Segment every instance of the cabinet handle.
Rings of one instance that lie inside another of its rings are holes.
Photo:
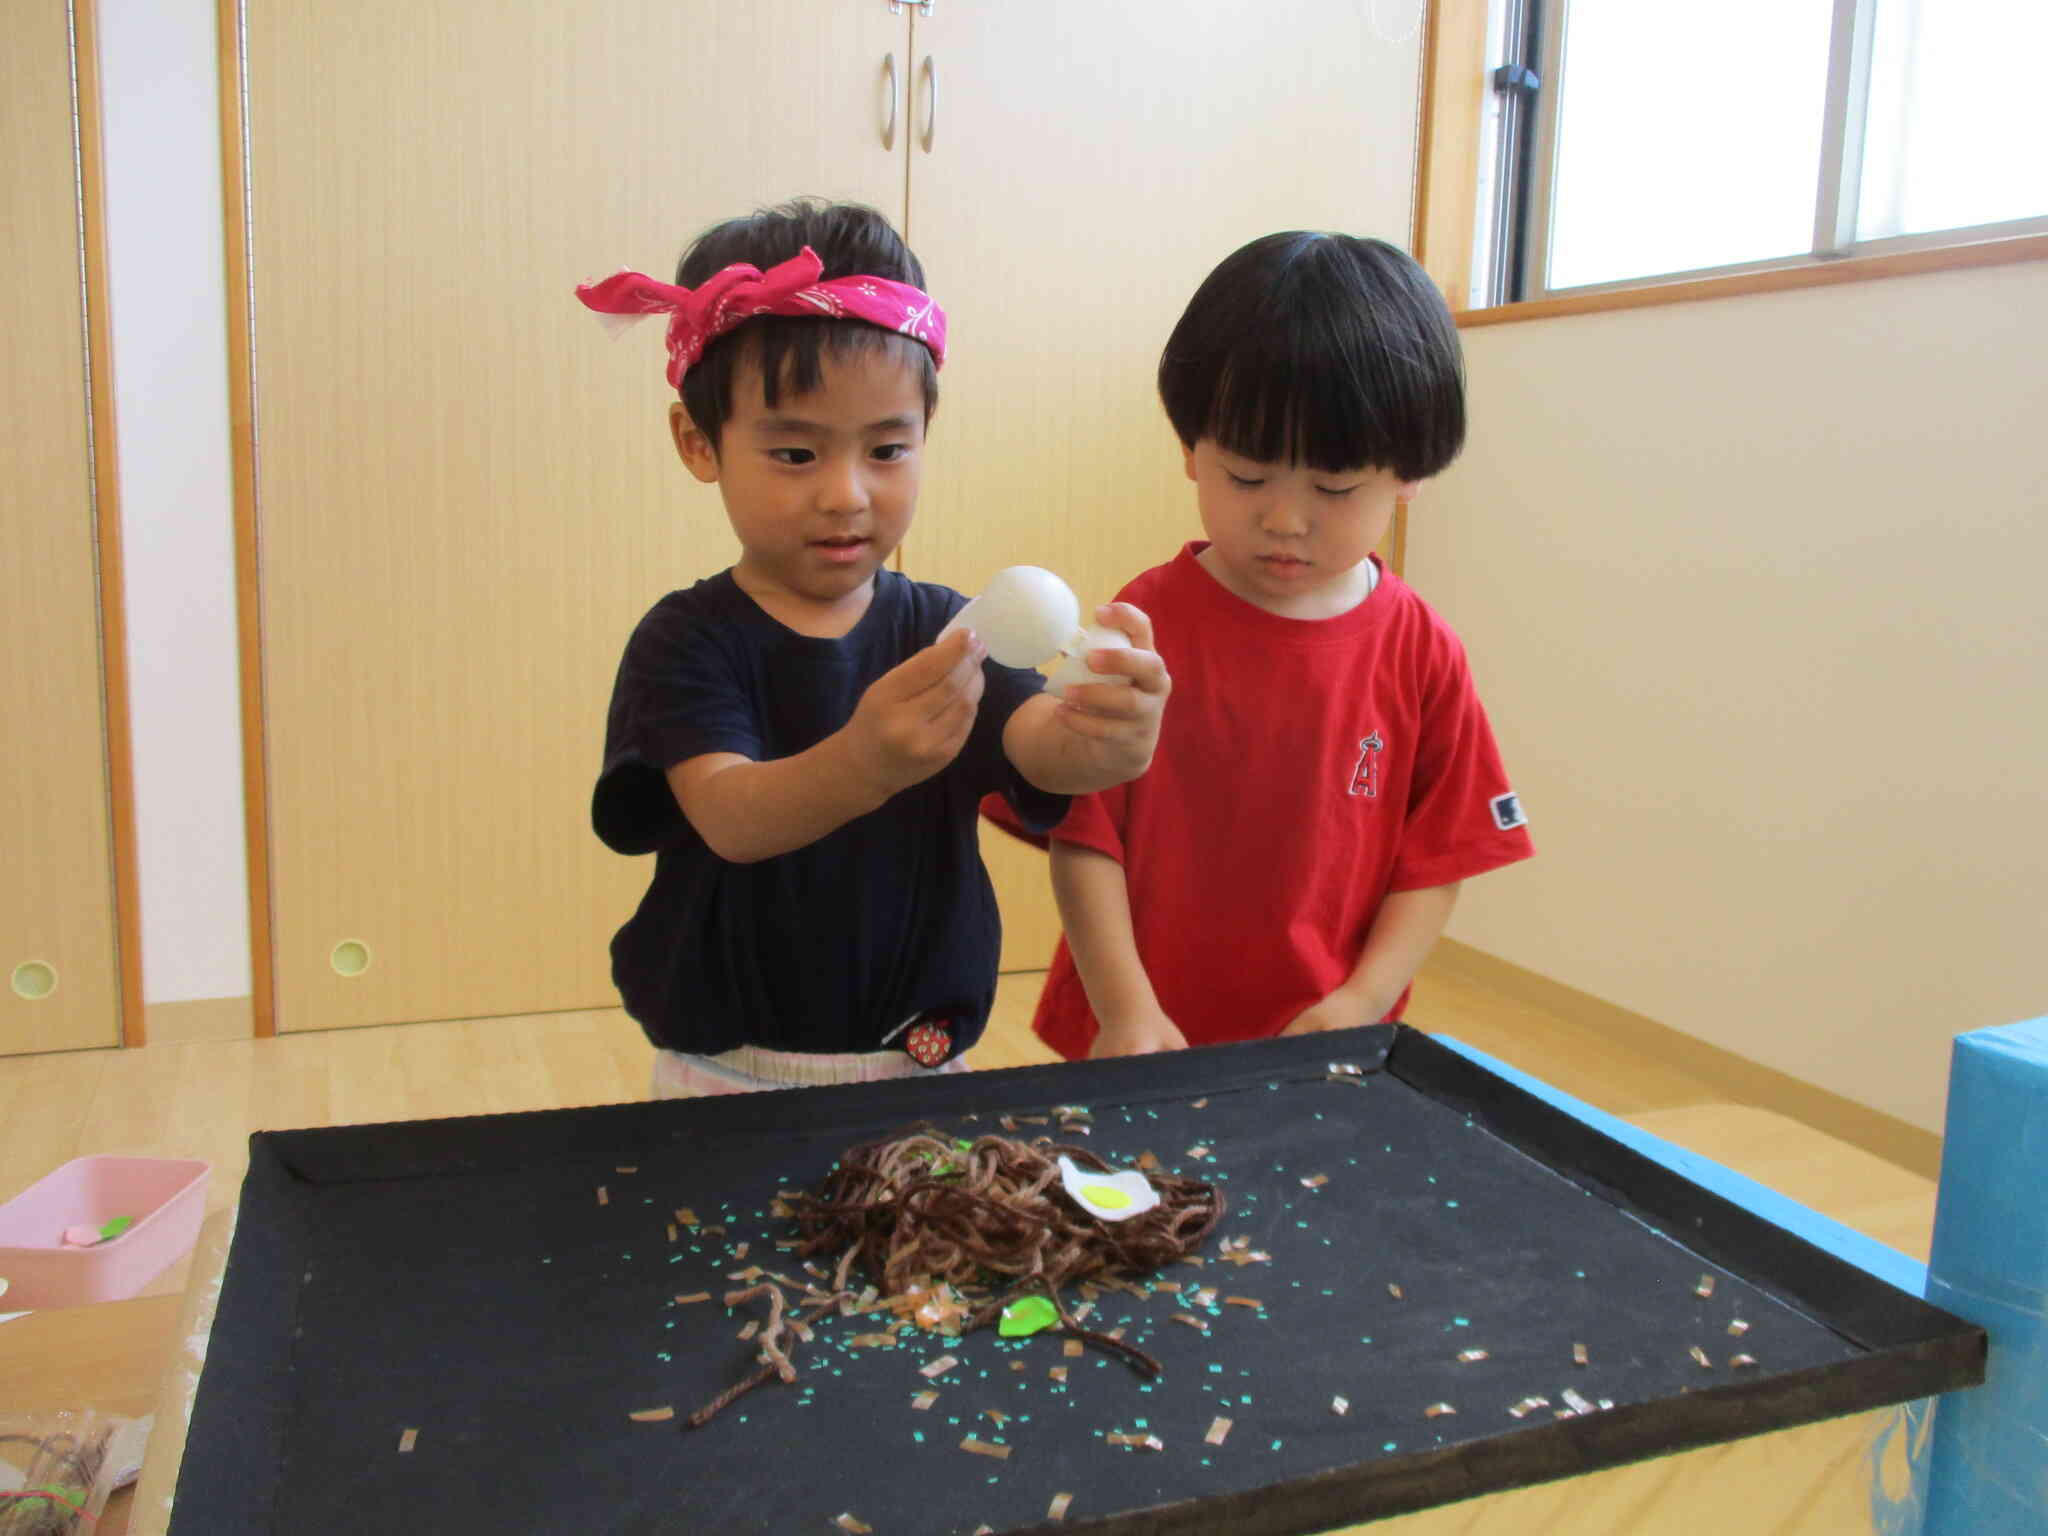
[[[899,84],[895,58],[892,51],[885,55],[884,68],[887,87],[888,115],[881,137],[882,147],[886,150],[892,150],[898,119]]]
[[[921,67],[928,86],[928,98],[925,125],[922,136],[922,147],[927,154],[933,150],[938,102],[938,89],[935,61],[928,54]]]

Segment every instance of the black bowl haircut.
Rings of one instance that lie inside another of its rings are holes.
[[[1369,467],[1392,471],[1401,481],[1428,479],[1452,463],[1463,444],[1465,425],[1463,363],[1457,329],[1440,291],[1411,257],[1383,241],[1304,230],[1262,236],[1226,258],[1199,287],[1165,345],[1158,372],[1159,395],[1185,448],[1207,437],[1227,451],[1263,464],[1293,463],[1330,473]]]
[[[776,408],[785,394],[799,397],[820,385],[822,356],[877,352],[895,357],[913,370],[921,385],[927,423],[938,400],[937,370],[930,349],[916,339],[869,324],[829,318],[767,315],[754,317],[712,342],[684,377],[678,394],[694,426],[705,433],[715,450],[733,409],[733,384],[747,362],[756,365],[767,408]],[[744,261],[765,271],[812,246],[823,264],[822,279],[868,274],[925,288],[922,265],[879,211],[865,206],[802,198],[714,225],[691,242],[678,261],[676,284],[695,288],[727,266]]]

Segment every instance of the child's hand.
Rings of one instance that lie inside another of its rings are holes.
[[[939,772],[956,757],[970,735],[984,687],[982,664],[988,653],[977,635],[962,629],[910,657],[869,685],[844,730],[860,762],[872,771],[880,796],[884,799]]]
[[[1354,1027],[1375,1022],[1375,1018],[1368,1016],[1372,1011],[1362,1000],[1341,989],[1330,994],[1303,1011],[1281,1031],[1281,1035],[1295,1035]]]
[[[1115,774],[1113,782],[1124,782],[1145,772],[1156,748],[1164,705],[1172,684],[1162,659],[1152,650],[1153,636],[1149,616],[1130,604],[1118,602],[1098,608],[1096,618],[1130,637],[1131,649],[1109,648],[1090,652],[1086,659],[1089,670],[1107,679],[1103,682],[1069,686],[1055,716],[1063,727],[1087,741],[1087,750],[1103,770]]]
[[[1144,1014],[1100,1023],[1089,1053],[1089,1059],[1156,1053],[1187,1048],[1188,1043],[1182,1031],[1160,1010]]]

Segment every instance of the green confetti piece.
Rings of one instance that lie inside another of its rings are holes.
[[[108,1221],[99,1229],[100,1241],[107,1241],[119,1236],[133,1225],[135,1218],[131,1216],[119,1216]]]
[[[1059,1323],[1058,1312],[1049,1299],[1042,1296],[1027,1296],[1014,1302],[1004,1308],[999,1325],[999,1335],[1006,1337],[1027,1337]]]

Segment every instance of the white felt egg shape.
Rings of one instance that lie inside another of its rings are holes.
[[[1128,1219],[1160,1204],[1160,1196],[1142,1171],[1130,1170],[1114,1173],[1101,1173],[1080,1169],[1065,1155],[1059,1158],[1062,1183],[1069,1196],[1086,1211],[1102,1220],[1114,1222]]]
[[[950,621],[942,635],[963,624],[970,625],[985,643],[990,657],[1002,665],[1021,668],[1038,667],[1055,656],[1079,624],[1079,602],[1069,586],[1054,572],[1026,564],[999,571],[982,591]]]
[[[1091,625],[1076,629],[1065,645],[1056,666],[1048,675],[1047,691],[1058,697],[1063,697],[1067,688],[1078,685],[1096,683],[1129,686],[1132,679],[1119,673],[1097,673],[1087,665],[1087,656],[1092,650],[1131,648],[1131,641],[1123,631],[1104,625]]]

